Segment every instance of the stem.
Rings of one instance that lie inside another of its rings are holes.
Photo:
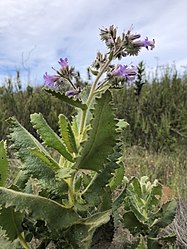
[[[87,109],[83,111],[82,112],[82,116],[80,129],[80,133],[81,135],[84,129],[85,122],[87,113]]]
[[[112,57],[110,60],[108,57],[108,59],[103,66],[97,76],[92,86],[89,94],[88,99],[86,105],[87,103],[88,108],[82,112],[82,116],[80,130],[80,134],[82,134],[83,130],[84,130],[85,122],[87,114],[88,109],[94,95],[94,92],[97,86],[97,84],[100,78],[105,71],[106,69],[109,65],[112,60]]]
[[[18,235],[18,236],[20,243],[24,249],[30,249],[25,240],[21,234],[20,232]]]
[[[71,208],[74,204],[74,194],[73,187],[74,173],[73,176],[69,179],[68,180],[68,193],[69,201],[69,205]]]
[[[101,69],[94,82],[90,91],[90,92],[87,102],[87,106],[89,106],[94,94],[94,92],[96,88],[98,82],[100,78],[106,69],[109,65],[112,60],[113,59],[108,59]]]

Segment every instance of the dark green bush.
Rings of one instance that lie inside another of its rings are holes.
[[[20,82],[18,76],[15,80],[9,79],[2,84],[4,85],[0,87],[0,140],[5,139],[8,133],[8,128],[6,120],[7,119],[12,116],[16,117],[24,127],[32,133],[35,133],[30,123],[30,114],[36,112],[41,112],[44,116],[49,124],[54,130],[58,130],[57,118],[60,113],[62,113],[70,117],[72,113],[72,108],[69,106],[63,103],[59,100],[42,90],[42,87],[32,87],[28,85],[24,90],[23,88],[24,84]]]
[[[139,63],[139,70],[140,76],[134,85],[126,85],[123,90],[115,90],[114,97],[116,103],[117,115],[119,118],[123,118],[130,124],[124,133],[124,143],[131,145],[139,145],[154,151],[171,151],[180,146],[186,146],[187,128],[186,122],[187,118],[187,79],[186,75],[178,76],[177,71],[172,68],[168,67],[160,71],[161,77],[156,76],[150,81],[143,77],[145,73],[143,63]],[[30,114],[36,112],[41,112],[52,128],[57,132],[57,118],[60,112],[70,117],[72,113],[72,108],[44,91],[42,91],[42,87],[34,87],[28,86],[23,89],[24,84],[20,81],[19,71],[15,79],[9,79],[4,82],[0,88],[0,139],[5,138],[8,133],[8,128],[5,120],[11,116],[15,116],[25,128],[34,133],[30,123]]]
[[[150,82],[144,81],[146,82],[143,86],[139,95],[135,94],[136,86],[125,86],[123,91],[116,90],[115,97],[118,117],[123,118],[129,123],[129,128],[125,130],[124,137],[125,142],[131,145],[140,145],[148,149],[156,151],[164,151],[162,150],[170,151],[181,145],[186,145],[187,129],[186,121],[187,119],[187,79],[185,75],[182,77],[178,77],[176,72],[171,74],[166,70],[164,74],[161,78],[155,78]]]

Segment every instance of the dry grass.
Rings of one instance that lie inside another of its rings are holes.
[[[135,176],[140,177],[146,175],[150,178],[151,181],[154,181],[154,179],[158,179],[163,185],[170,187],[174,190],[177,195],[186,199],[187,199],[187,192],[186,188],[187,184],[187,153],[185,149],[178,150],[174,152],[170,153],[160,153],[158,154],[150,152],[141,147],[135,146],[129,148],[125,148],[124,153],[124,158],[126,173],[127,176]]]

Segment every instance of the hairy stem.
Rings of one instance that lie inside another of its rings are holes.
[[[75,175],[72,176],[72,177],[68,179],[67,184],[68,182],[68,191],[69,205],[71,208],[74,204],[74,191],[73,187],[74,177]]]
[[[108,59],[103,66],[97,76],[92,86],[89,94],[88,99],[86,105],[87,103],[88,108],[82,112],[82,116],[80,129],[80,133],[81,135],[84,129],[87,113],[87,112],[89,109],[90,104],[94,95],[95,90],[97,86],[97,84],[99,80],[109,65],[112,60],[112,58],[108,58]]]

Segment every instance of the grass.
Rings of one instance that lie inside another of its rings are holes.
[[[172,188],[177,194],[177,195],[187,200],[187,192],[186,188],[187,184],[187,152],[185,148],[179,149],[173,152],[161,152],[159,153],[151,152],[139,146],[134,146],[130,147],[126,147],[124,150],[124,160],[126,172],[127,177],[135,176],[140,177],[146,175],[150,178],[151,181],[154,181],[154,179],[158,179],[164,185]]]

